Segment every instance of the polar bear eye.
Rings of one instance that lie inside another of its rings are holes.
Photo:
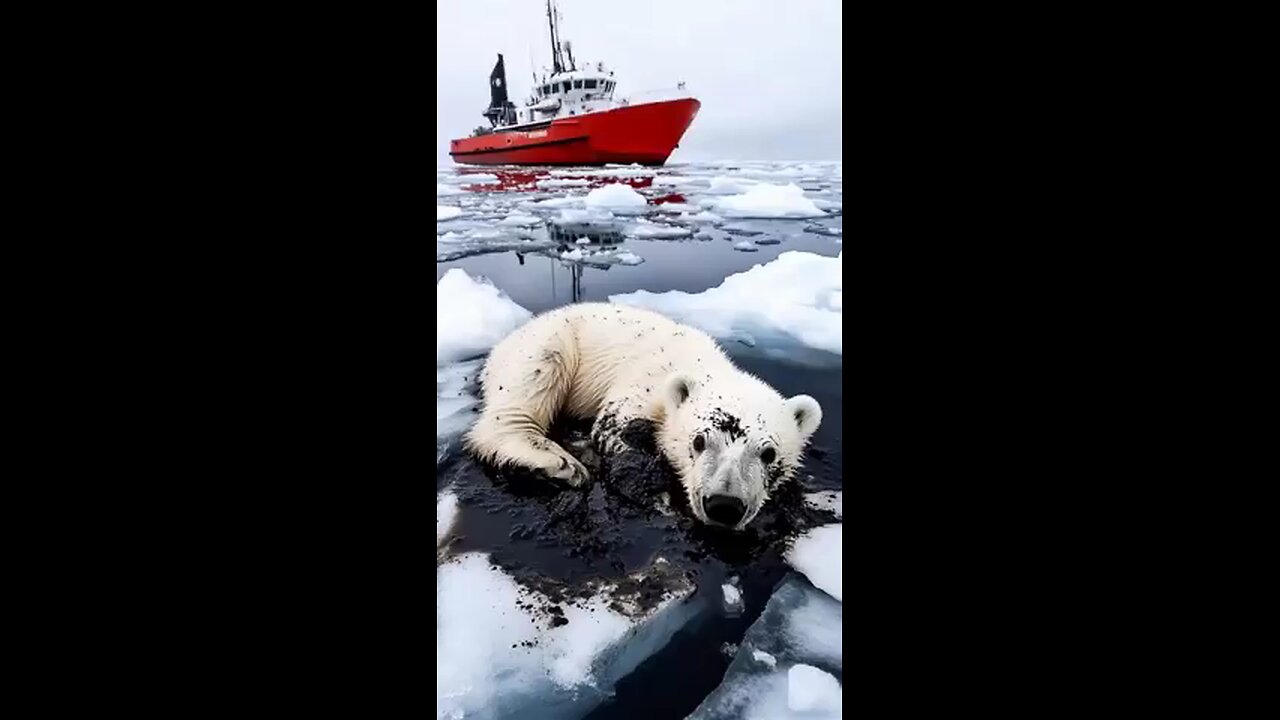
[[[698,434],[693,441],[693,447],[696,452],[701,453],[705,448],[705,440],[702,434]]]
[[[771,464],[776,458],[776,453],[774,449],[770,447],[765,449],[761,454],[761,461],[766,465]]]

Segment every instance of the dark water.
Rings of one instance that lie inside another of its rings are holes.
[[[452,458],[438,469],[437,489],[453,484],[461,502],[454,551],[482,550],[520,581],[549,593],[567,592],[587,578],[619,578],[649,565],[657,554],[674,564],[709,598],[708,609],[676,634],[670,643],[617,684],[615,698],[596,709],[589,718],[664,718],[686,716],[719,684],[732,657],[721,649],[725,643],[738,643],[787,571],[781,555],[796,532],[833,519],[802,504],[801,492],[842,488],[842,372],[839,357],[817,368],[758,356],[747,347],[726,347],[739,366],[761,377],[785,396],[807,393],[819,401],[824,414],[793,488],[774,499],[744,533],[729,533],[701,526],[680,510],[683,499],[668,468],[660,461],[592,467],[594,481],[585,489],[567,490],[542,479],[483,468],[465,456]],[[609,295],[639,290],[699,292],[720,284],[725,277],[795,249],[835,257],[843,247],[830,236],[813,233],[814,221],[754,220],[732,222],[728,228],[699,228],[699,233],[712,239],[654,240],[615,238],[609,240],[645,259],[639,266],[590,267],[531,252],[497,252],[437,263],[437,279],[454,267],[487,278],[519,304],[537,313],[579,301],[607,301]],[[737,575],[746,606],[740,616],[730,617],[720,610],[720,584]],[[677,512],[667,515],[654,510],[659,495],[668,493]],[[554,433],[567,440],[582,439],[584,427],[558,427]],[[745,253],[732,248],[746,237],[759,242],[757,252]],[[548,240],[546,228],[536,228],[528,234],[539,242]]]

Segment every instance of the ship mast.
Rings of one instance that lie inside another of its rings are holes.
[[[559,36],[559,12],[554,6],[552,0],[547,0],[547,11],[552,51],[553,67],[553,73],[560,73],[572,68],[573,63],[571,58],[569,65],[565,64]]]

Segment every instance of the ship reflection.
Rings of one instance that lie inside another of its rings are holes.
[[[580,223],[562,224],[550,223],[547,228],[549,239],[557,244],[557,252],[569,251],[580,244],[587,247],[614,246],[621,244],[625,240],[620,227],[602,223]],[[578,242],[584,239],[589,242],[583,243]]]
[[[577,223],[560,225],[552,223],[547,226],[548,238],[556,243],[555,247],[533,253],[546,258],[550,275],[551,300],[553,304],[574,303],[582,302],[585,298],[583,280],[586,270],[608,272],[613,265],[609,263],[590,261],[590,254],[603,248],[614,249],[626,241],[620,227],[601,223]],[[517,260],[523,267],[526,263],[526,253],[516,253]],[[560,295],[567,288],[568,298]]]

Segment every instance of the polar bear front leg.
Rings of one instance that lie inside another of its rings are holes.
[[[590,478],[587,469],[557,443],[547,438],[546,434],[569,392],[576,361],[572,346],[563,335],[550,331],[532,340],[522,339],[521,344],[500,344],[490,356],[482,376],[484,407],[480,417],[468,434],[467,445],[480,459],[497,465],[512,464],[543,473],[577,488]],[[522,356],[530,343],[537,346],[534,357]]]
[[[589,472],[580,462],[555,442],[547,438],[542,432],[530,427],[527,420],[521,421],[513,411],[512,414],[480,419],[469,438],[470,447],[481,459],[496,465],[512,464],[543,473],[554,479],[561,480],[573,487],[580,486],[589,479]]]

